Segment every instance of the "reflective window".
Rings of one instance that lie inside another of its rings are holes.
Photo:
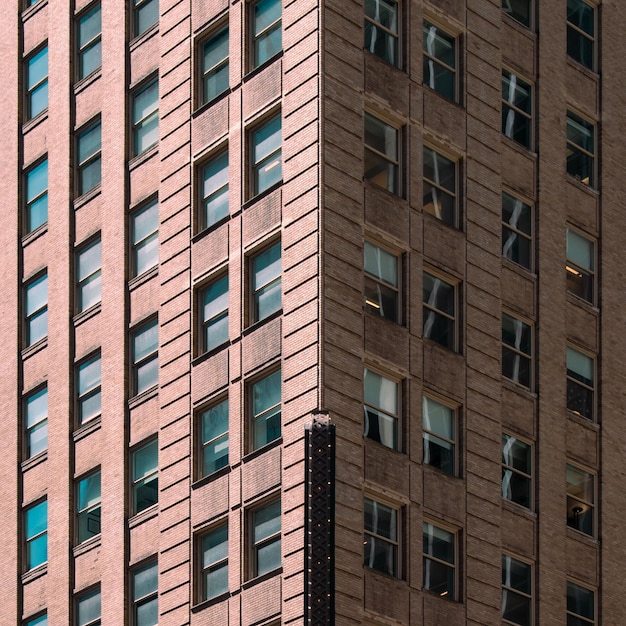
[[[567,525],[588,535],[594,536],[594,506],[595,498],[594,475],[577,467],[567,464]]]
[[[423,81],[427,86],[453,101],[457,100],[457,82],[456,67],[457,63],[456,38],[431,23],[424,21],[423,32]]]
[[[503,256],[529,270],[532,266],[532,210],[530,206],[517,198],[503,191],[502,196],[502,252]]]
[[[458,223],[456,180],[456,163],[425,145],[423,152],[423,210],[433,215],[445,223],[455,227]]]
[[[27,58],[26,63],[27,112],[27,119],[32,119],[44,110],[48,108],[48,47],[46,46],[41,49]]]
[[[216,529],[201,537],[201,576],[202,580],[201,599],[208,600],[228,591],[228,528],[226,524]]]
[[[201,444],[201,476],[207,476],[228,465],[229,459],[229,419],[228,398],[202,412],[200,416]]]
[[[398,510],[369,498],[364,498],[364,565],[395,577],[399,576],[398,565],[398,551],[399,547],[398,528]]]
[[[77,139],[78,195],[86,193],[101,183],[101,127],[100,120],[79,133]]]
[[[25,509],[24,514],[25,561],[26,570],[30,570],[46,562],[48,557],[47,552],[47,530],[48,514],[47,499],[40,502]]]
[[[156,198],[138,210],[132,213],[131,219],[132,275],[137,276],[157,265],[159,261],[158,235],[159,219],[159,206]]]
[[[81,15],[78,19],[77,29],[78,43],[78,80],[82,79],[101,67],[101,7],[98,3],[96,6]]]
[[[30,346],[48,335],[48,292],[47,273],[43,275],[27,283],[25,287],[25,340],[26,346]]]
[[[101,608],[101,600],[100,587],[81,595],[77,597],[76,605],[77,619],[77,626],[100,626]]]
[[[579,415],[588,419],[594,419],[594,390],[595,368],[594,359],[570,347],[567,347],[566,357],[567,371],[567,408]]]
[[[158,142],[159,136],[158,119],[159,121],[158,106],[159,91],[158,86],[158,79],[154,79],[146,85],[135,91],[132,95],[132,119],[133,141],[133,156],[140,154]]]
[[[155,439],[133,451],[131,455],[132,504],[132,514],[137,514],[158,502],[158,441]]]
[[[153,25],[157,23],[159,19],[159,0],[133,0],[133,11],[134,33],[135,36],[139,36]]]
[[[582,0],[567,0],[567,54],[572,58],[586,67],[592,70],[594,69],[594,49],[595,27],[595,12],[593,7]]]
[[[201,69],[202,71],[202,103],[204,104],[209,102],[229,88],[229,27],[225,26],[218,31],[212,34],[202,45]]]
[[[282,280],[281,257],[281,245],[280,241],[251,257],[250,262],[251,275],[252,323],[257,322],[266,318],[275,312],[280,310],[282,306],[281,284]]]
[[[434,275],[424,272],[423,277],[423,338],[432,340],[449,349],[456,350],[455,313],[456,309],[456,291],[455,286]]]
[[[132,594],[133,626],[156,626],[158,622],[158,562],[155,560],[132,571]]]
[[[594,242],[581,235],[575,231],[567,228],[567,248],[566,279],[567,289],[571,292],[590,303],[594,303],[594,267],[595,257]]]
[[[364,126],[365,139],[364,158],[364,178],[369,181],[395,194],[400,194],[399,175],[398,129],[390,125],[368,113],[365,113]]]
[[[37,617],[30,619],[25,622],[25,626],[48,626],[47,614],[44,614]]]
[[[507,555],[502,555],[502,619],[508,623],[523,626],[531,626],[533,621],[532,616],[532,581],[530,565]]]
[[[568,174],[574,177],[582,183],[587,185],[594,186],[595,182],[594,160],[595,150],[595,125],[568,111],[567,116],[567,148],[566,153]]]
[[[502,69],[502,132],[508,137],[527,148],[531,148],[532,142],[532,89],[531,85],[512,72]]]
[[[456,578],[456,538],[454,533],[424,521],[423,526],[423,588],[447,599],[456,600],[455,586]]]
[[[594,591],[567,580],[567,626],[590,626],[595,624],[595,595]]]
[[[253,60],[253,68],[257,67],[277,54],[282,50],[282,11],[281,0],[258,0],[252,3],[251,8]]]
[[[229,213],[229,185],[228,152],[224,151],[212,159],[201,168],[201,174],[200,178],[202,211],[200,218],[200,229],[207,228],[227,217]]]
[[[132,332],[132,357],[133,367],[134,389],[136,395],[158,384],[158,321],[156,318]]]
[[[259,194],[282,180],[282,123],[281,116],[277,115],[256,129],[251,134],[251,143],[252,189],[253,196]]]
[[[399,383],[366,368],[364,368],[364,436],[372,439],[392,449],[398,449],[399,387]]]
[[[531,0],[502,0],[502,7],[503,11],[524,25],[524,26],[530,27],[531,7]]]
[[[530,325],[510,315],[502,313],[502,374],[509,379],[530,389],[532,378],[532,329]]]
[[[456,411],[452,408],[441,403],[427,396],[424,396],[422,410],[423,434],[423,463],[433,466],[451,475],[455,475],[455,450],[456,428]]]
[[[101,473],[98,471],[78,481],[77,485],[76,504],[77,509],[76,513],[77,517],[77,543],[79,544],[101,533]]]
[[[250,404],[252,433],[252,443],[253,451],[281,437],[281,371],[278,370],[251,384],[249,389],[250,395],[249,400]]]
[[[48,443],[48,393],[47,386],[27,395],[24,402],[24,418],[26,451],[26,458],[29,458],[47,449]]]
[[[99,353],[80,363],[77,367],[77,401],[78,419],[80,425],[101,414],[101,357]]]
[[[228,318],[228,275],[224,275],[201,290],[199,294],[201,333],[201,352],[208,352],[226,343],[229,337]]]
[[[502,438],[502,498],[531,509],[532,496],[531,487],[532,449],[530,445],[509,434],[503,433]]]
[[[251,573],[252,577],[260,576],[281,566],[281,500],[276,500],[251,512],[251,535],[252,544]]]
[[[397,0],[365,0],[365,39],[364,48],[394,66],[399,66],[398,43],[398,22],[399,8]]]
[[[399,261],[397,256],[365,240],[364,245],[364,264],[365,274],[364,281],[366,309],[395,322],[399,322],[399,306],[398,269]]]
[[[26,205],[25,226],[26,234],[31,232],[48,221],[48,160],[46,159],[28,170],[25,175],[25,193]]]
[[[99,237],[80,249],[77,254],[76,259],[77,301],[77,311],[81,312],[101,301],[101,239]]]

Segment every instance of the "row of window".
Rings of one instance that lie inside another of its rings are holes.
[[[460,531],[425,519],[423,523],[423,538],[422,581],[423,589],[449,600],[461,600],[461,595],[459,587]],[[394,577],[401,577],[402,570],[401,519],[402,510],[368,497],[364,501],[364,565]],[[523,626],[530,626],[533,622],[533,595],[532,564],[504,553],[502,559],[502,618],[505,623]],[[567,580],[567,624],[595,624],[595,591],[572,581]]]
[[[459,65],[458,37],[428,21],[423,22],[423,80],[426,85],[454,101],[459,100],[457,69]],[[400,42],[402,7],[400,0],[366,0],[364,4],[364,48],[393,66],[402,67],[401,40]],[[595,62],[594,56],[596,19],[594,6],[582,0],[566,0],[567,55],[589,69],[593,70]],[[502,8],[504,12],[525,26],[530,28],[533,11],[533,0],[502,0]]]

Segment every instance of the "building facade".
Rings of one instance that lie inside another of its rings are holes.
[[[626,388],[621,252],[626,188],[620,146],[626,132],[624,43],[626,8],[617,0],[5,0],[1,21],[2,252],[0,502],[0,596],[4,625],[272,625],[621,625],[626,500],[621,494],[626,438],[621,412]]]

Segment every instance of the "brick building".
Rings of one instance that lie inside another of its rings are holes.
[[[0,16],[2,253],[0,501],[2,625],[240,625],[625,625],[622,597],[626,501],[621,494],[626,433],[622,414],[626,386],[621,254],[626,186],[620,147],[626,131],[624,42],[626,8],[619,0],[4,0]]]

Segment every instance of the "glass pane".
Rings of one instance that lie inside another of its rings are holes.
[[[28,542],[26,547],[27,555],[26,553],[27,568],[32,569],[47,561],[47,534],[45,533]]]
[[[26,194],[26,199],[29,204],[33,199],[47,190],[48,184],[48,162],[47,159],[28,171],[27,175]]]
[[[101,33],[101,7],[99,5],[94,8],[83,15],[79,20],[79,31],[78,38],[79,48],[82,48],[91,40]]]
[[[259,0],[254,7],[254,35],[256,36],[261,32],[267,28],[273,23],[281,18],[281,0]]]
[[[454,569],[447,565],[432,560],[424,556],[423,563],[423,588],[444,597],[454,599]]]
[[[529,325],[513,317],[503,313],[502,316],[502,340],[504,344],[508,345],[525,354],[530,355],[531,351],[531,330]]]
[[[261,287],[268,284],[276,278],[280,276],[281,272],[281,244],[277,243],[266,250],[252,258],[252,287],[255,292]]]
[[[521,626],[531,626],[531,602],[530,598],[523,596],[508,589],[502,589],[502,617],[509,622]]]
[[[27,444],[28,449],[27,453],[29,457],[33,456],[46,449],[48,440],[48,427],[47,420],[44,420],[43,422],[29,430],[27,434],[28,439]]]
[[[101,394],[99,390],[84,398],[81,399],[79,407],[79,419],[81,424],[95,417],[101,413]]]
[[[224,152],[217,157],[213,159],[202,168],[202,193],[203,199],[207,199],[218,190],[228,185],[228,153]]]
[[[276,533],[280,532],[281,528],[281,502],[279,500],[269,504],[253,512],[253,541],[256,544]]]
[[[567,232],[567,258],[581,267],[592,271],[594,268],[594,246],[593,242],[587,239],[576,232],[568,229]]]
[[[384,155],[390,160],[397,161],[398,156],[397,151],[397,129],[391,126],[369,114],[365,112],[365,144],[375,150],[375,151]]]
[[[397,3],[393,0],[365,0],[365,15],[374,21],[384,26],[389,30],[397,34]]]
[[[364,243],[364,259],[365,271],[395,287],[398,287],[398,261],[397,256],[366,241]]]
[[[101,240],[99,239],[80,252],[77,259],[77,278],[79,282],[84,280],[88,276],[101,267]]]
[[[99,618],[101,614],[101,602],[100,589],[87,595],[79,597],[78,604],[78,620],[79,626],[82,626],[89,623],[94,620]]]
[[[48,626],[47,613],[36,618],[29,620],[26,622],[26,626]]]
[[[567,113],[567,137],[568,141],[582,148],[586,151],[592,154],[594,153],[594,125],[570,112]]]
[[[203,50],[203,72],[207,72],[222,61],[229,56],[229,32],[228,27],[225,27],[204,43]]]
[[[206,476],[228,465],[228,453],[229,441],[227,434],[215,440],[211,443],[203,447],[203,456],[202,475]]]
[[[372,279],[366,275],[364,279],[365,304],[368,309],[377,313],[386,319],[396,322],[398,321],[398,294],[397,290],[387,287],[383,284]]]
[[[158,264],[158,236],[156,233],[139,244],[135,249],[135,275],[138,275],[144,272]]]
[[[141,3],[140,0],[135,0],[135,35],[137,36],[149,29],[152,25],[157,23],[159,18],[159,4],[158,0],[148,0]]]
[[[254,186],[255,193],[260,193],[277,183],[282,179],[282,152],[279,150],[259,163],[254,172],[255,175]]]
[[[593,70],[593,40],[582,34],[570,26],[568,24],[567,31],[567,54],[576,61],[589,69]]]
[[[397,34],[398,30],[397,3],[393,0],[365,0],[365,16],[370,19],[365,19],[365,36],[364,47],[392,65],[397,65],[398,61],[397,46],[398,41]]]
[[[255,450],[273,441],[281,436],[281,411],[279,406],[275,409],[264,414],[254,421],[254,439],[253,444]]]
[[[530,115],[532,110],[531,89],[530,85],[514,74],[506,70],[502,70],[502,97],[504,101],[513,105],[518,109]]]
[[[507,434],[503,434],[502,439],[502,455],[503,463],[527,474],[531,474],[531,446]]]
[[[78,509],[83,510],[92,506],[100,502],[101,494],[101,476],[100,472],[97,472],[78,482]]]
[[[137,124],[138,122],[146,117],[157,108],[158,100],[158,81],[154,81],[133,95],[133,124]]]
[[[595,615],[594,606],[594,592],[569,581],[567,583],[567,610],[586,618],[593,620]]]
[[[25,512],[25,534],[27,540],[40,533],[46,531],[47,527],[47,501],[45,500],[29,508]]]
[[[527,594],[531,593],[531,566],[507,555],[502,555],[502,585],[522,592]]]
[[[397,546],[380,538],[365,534],[364,537],[364,565],[385,573],[391,576],[397,576]]]
[[[228,563],[224,563],[210,570],[205,573],[205,598],[210,599],[228,591]]]
[[[31,232],[46,222],[48,218],[48,196],[46,192],[28,206],[26,231]]]
[[[530,509],[530,479],[511,470],[503,469],[502,474],[502,497]]]
[[[133,347],[133,358],[135,363],[158,349],[158,324],[156,319],[142,328],[134,334]]]
[[[423,278],[424,282],[423,291],[423,301],[432,307],[444,312],[450,315],[454,315],[455,295],[454,287],[441,279],[424,272]]]
[[[567,0],[567,21],[573,24],[582,30],[590,36],[594,36],[594,12],[593,8],[582,0]]]
[[[133,244],[136,244],[158,230],[159,219],[158,204],[156,200],[141,210],[133,214],[132,221],[132,234]]]
[[[423,523],[423,553],[454,565],[454,534],[450,532],[435,526],[429,523]]]
[[[204,205],[204,218],[205,222],[203,226],[208,227],[216,223],[229,215],[229,194],[227,186],[207,198]]]
[[[48,49],[47,46],[28,59],[27,64],[28,73],[27,84],[28,91],[31,91],[33,87],[47,77],[48,73]]]
[[[568,465],[567,468],[567,494],[589,503],[594,503],[594,476],[584,471]]]
[[[429,148],[425,148],[423,154],[423,165],[424,177],[438,186],[452,193],[455,192],[456,175],[455,174],[455,162]]]
[[[569,347],[568,346],[566,354],[566,359],[568,375],[592,387],[594,383],[594,368],[593,359]]]
[[[136,393],[138,394],[158,383],[158,359],[156,356],[136,368]]]
[[[221,313],[228,308],[228,276],[224,276],[207,287],[201,292],[202,308],[202,321],[206,322],[217,315]]]
[[[455,439],[454,428],[454,409],[444,405],[424,395],[423,400],[423,428],[428,431],[434,433],[451,440]]]
[[[137,155],[146,150],[150,147],[158,142],[158,115],[154,114],[142,122],[135,128],[134,137],[134,154]]]
[[[531,236],[531,207],[521,200],[503,192],[502,197],[502,206],[503,222],[510,225],[511,227],[524,233]]]
[[[280,537],[257,548],[257,567],[256,576],[264,575],[263,574],[279,567],[281,563],[281,543]]]
[[[99,506],[87,511],[85,511],[79,514],[77,520],[78,524],[77,533],[77,540],[79,544],[101,533],[101,509]]]
[[[133,481],[136,481],[156,471],[158,467],[158,440],[154,440],[133,452]]]
[[[136,606],[136,619],[135,624],[138,626],[156,626],[158,623],[158,598],[155,597]]]
[[[455,38],[451,36],[435,26],[425,21],[423,33],[423,42],[424,50],[429,56],[433,57],[452,68],[456,66],[455,47]]]
[[[204,328],[204,341],[203,350],[208,351],[212,350],[222,345],[228,341],[229,333],[228,312],[226,311],[220,315],[212,319]]]
[[[502,351],[502,374],[509,379],[526,387],[530,388],[531,373],[530,368],[530,359],[503,346]]]
[[[80,172],[80,180],[79,193],[83,194],[86,193],[101,183],[101,159],[98,155],[96,159],[81,167]]]
[[[158,502],[158,479],[155,475],[155,477],[138,484],[135,486],[134,495],[134,512],[138,513]]]
[[[158,585],[158,567],[156,562],[135,571],[133,577],[133,599],[137,600],[157,591]]]
[[[26,401],[26,427],[29,428],[46,418],[48,413],[48,392],[46,386],[39,391],[33,394],[29,395]]]
[[[207,442],[228,431],[228,399],[208,409],[202,415],[202,443]]]
[[[257,39],[255,43],[255,53],[256,67],[264,63],[272,57],[280,52],[282,48],[282,32],[280,23],[272,28]]]
[[[282,139],[281,128],[282,121],[279,115],[266,123],[255,131],[252,136],[253,152],[253,163],[257,164],[262,160],[280,148]]]
[[[223,526],[206,535],[202,538],[203,568],[207,568],[213,564],[228,558],[228,526]]]
[[[424,432],[423,437],[423,462],[439,469],[449,474],[454,475],[454,445],[450,442],[446,441],[428,433]]]
[[[101,301],[101,276],[99,271],[98,273],[92,276],[80,285],[79,300],[78,306],[80,312]]]
[[[101,124],[97,123],[79,135],[78,146],[78,160],[80,164],[101,149]]]
[[[44,309],[32,317],[28,321],[26,330],[27,338],[27,345],[31,345],[46,336],[48,331],[48,320],[47,309]]]
[[[380,375],[365,368],[364,373],[364,401],[369,404],[382,409],[387,412],[396,415],[398,412],[398,384],[394,381]]]
[[[280,404],[281,400],[281,371],[279,370],[255,383],[252,388],[252,412],[255,417],[272,407]]]
[[[81,79],[89,75],[101,66],[101,41],[98,40],[83,50],[80,56],[80,61],[79,78]]]
[[[503,11],[526,26],[530,26],[530,0],[502,0],[502,5]]]
[[[364,526],[365,530],[394,541],[397,541],[397,511],[386,505],[368,498],[364,498]]]
[[[26,315],[30,315],[35,311],[47,305],[48,290],[47,281],[47,274],[45,274],[28,285],[26,289]]]

